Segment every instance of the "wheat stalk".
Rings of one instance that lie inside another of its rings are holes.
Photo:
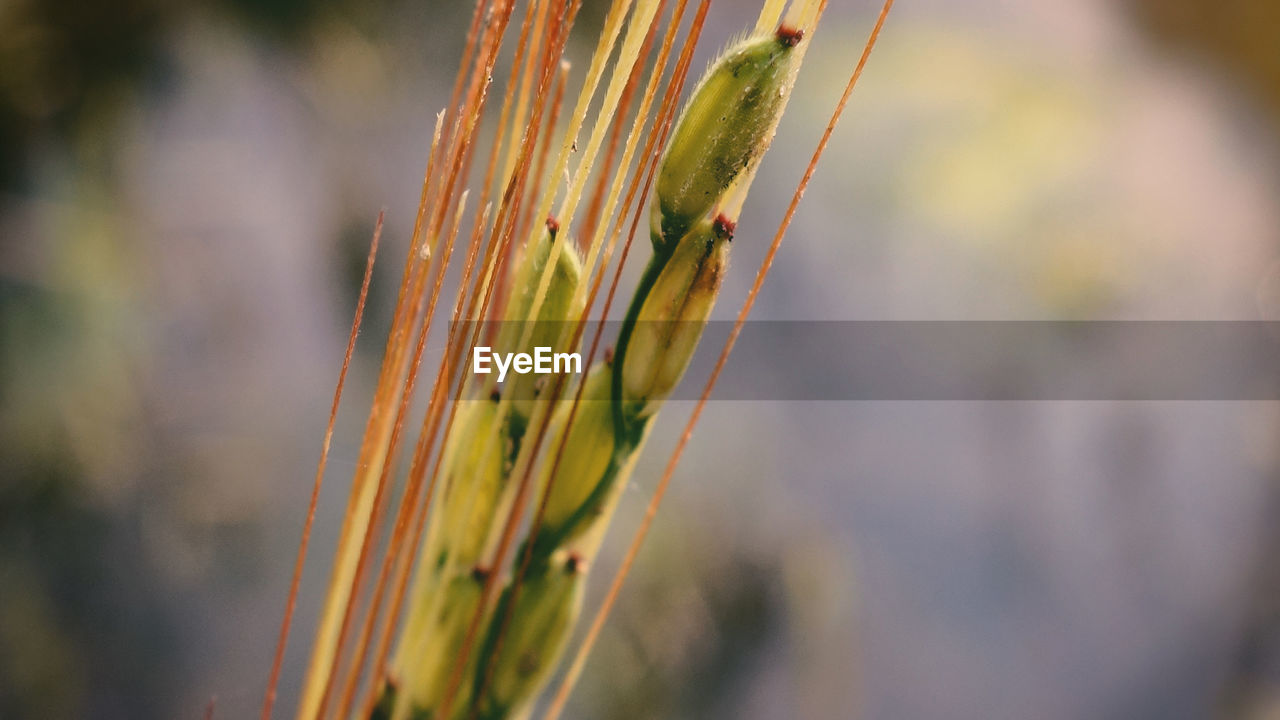
[[[773,34],[741,41],[714,62],[683,114],[662,162],[655,203],[654,255],[638,287],[619,338],[617,361],[595,367],[584,382],[584,398],[592,407],[570,420],[570,406],[560,408],[549,436],[563,444],[563,462],[544,463],[540,485],[544,499],[538,525],[526,540],[527,558],[494,609],[474,670],[465,664],[463,621],[470,615],[486,615],[480,588],[492,571],[479,565],[509,503],[503,500],[537,402],[530,383],[517,381],[508,389],[514,397],[505,413],[502,398],[470,409],[471,420],[449,450],[446,493],[424,553],[423,581],[402,642],[415,650],[401,655],[398,692],[388,687],[381,705],[392,717],[414,714],[448,718],[451,703],[474,705],[478,718],[505,718],[521,713],[548,677],[580,609],[585,570],[596,552],[616,503],[658,409],[684,372],[715,300],[725,268],[734,223],[724,215],[710,216],[743,171],[754,167],[768,145],[799,66],[801,28],[784,28]],[[559,341],[560,323],[579,314],[580,262],[572,246],[557,241],[551,226],[534,238],[513,275],[507,321],[533,321],[532,329],[519,322],[504,327],[496,343],[500,352]],[[462,665],[475,680],[460,692],[450,687],[451,659]],[[463,481],[471,487],[469,502],[454,502]],[[498,459],[485,450],[495,439],[504,450]],[[587,152],[597,149],[601,135],[597,127]]]
[[[613,0],[554,160],[546,170],[567,73],[561,55],[581,1],[529,0],[487,165],[446,340],[398,504],[392,504],[392,484],[432,320],[465,213],[466,188],[501,40],[514,14],[515,0],[478,0],[449,110],[438,117],[411,246],[299,709],[299,719],[335,717],[495,719],[525,717],[558,662],[581,611],[584,581],[657,413],[691,361],[727,269],[733,231],[756,171],[777,127],[826,0],[796,0],[782,20],[787,0],[765,0],[753,30],[714,60],[676,121],[675,110],[711,0],[701,0],[662,98],[651,114],[688,2],[676,0],[647,80],[646,69],[668,0]],[[502,353],[545,347],[577,349],[630,212],[632,219],[587,355],[588,373],[575,385],[559,374],[543,385],[519,374],[500,388],[462,370],[490,317],[506,320],[490,341]],[[592,364],[649,190],[652,255],[635,289],[612,356]],[[548,714],[557,715],[622,580],[620,573]],[[291,613],[287,613],[262,715],[270,716]],[[408,605],[393,660],[388,651],[406,599]],[[628,133],[624,121],[643,80],[644,89]],[[598,177],[582,218],[577,218],[593,171]],[[581,148],[577,142],[594,102],[596,114]],[[655,495],[656,508],[689,429]],[[522,527],[525,533],[509,572],[504,569]],[[534,218],[546,217],[559,196],[557,219],[534,225]],[[383,556],[371,586],[367,579],[380,546]],[[581,220],[582,247],[570,237],[575,220]],[[503,178],[500,194],[490,198],[494,177]],[[306,531],[297,568],[306,557]]]

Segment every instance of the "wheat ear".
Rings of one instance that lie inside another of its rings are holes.
[[[446,702],[449,665],[465,641],[462,618],[481,612],[488,628],[475,659],[463,669],[472,679],[456,692],[454,717],[491,720],[521,716],[554,669],[580,611],[584,579],[657,412],[688,366],[726,272],[734,222],[720,210],[736,189],[740,176],[753,171],[770,142],[799,67],[802,29],[786,28],[735,43],[714,62],[684,110],[664,154],[652,208],[654,254],[635,291],[617,343],[617,356],[592,368],[585,379],[576,415],[571,403],[561,402],[548,424],[552,447],[562,446],[558,462],[542,460],[538,486],[543,494],[541,520],[526,538],[520,567],[492,610],[482,608],[478,590],[495,569],[481,564],[510,496],[510,477],[523,437],[540,405],[530,384],[519,382],[505,389],[514,396],[470,401],[463,432],[454,435],[447,450],[445,493],[422,556],[420,596],[402,639],[419,650],[379,707],[391,717],[436,717]],[[498,332],[499,348],[528,348],[532,338],[559,339],[544,323],[578,316],[579,261],[571,243],[557,243],[554,227],[532,239],[510,279],[512,296],[506,319],[526,318],[546,287],[533,327],[517,323]],[[489,459],[481,447],[496,441],[504,451]]]

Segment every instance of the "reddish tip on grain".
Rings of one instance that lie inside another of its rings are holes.
[[[603,352],[603,358],[606,365],[612,365],[614,360],[614,351],[613,347],[606,347]]]
[[[780,44],[786,47],[795,47],[803,39],[804,35],[803,29],[792,28],[786,25],[781,25],[777,31],[776,36]]]
[[[556,218],[548,216],[546,220],[546,226],[550,234],[554,236],[560,231],[560,224]]]
[[[490,573],[490,570],[479,565],[475,565],[471,571],[471,575],[474,580],[478,582],[484,582],[488,577]]]
[[[586,560],[578,553],[574,552],[569,554],[565,564],[566,573],[575,574],[586,571]]]
[[[490,401],[495,403],[499,402],[501,398],[501,394],[499,390],[495,388],[490,392],[489,397]]]
[[[713,230],[718,239],[732,240],[736,227],[736,223],[722,214],[718,214],[713,222]]]

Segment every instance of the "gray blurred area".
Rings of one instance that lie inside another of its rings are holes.
[[[470,5],[399,0],[0,0],[0,718],[198,718],[214,695],[218,719],[256,716],[373,219],[386,206],[385,245],[337,433],[277,712],[291,716],[393,301],[435,113],[447,103]],[[728,401],[709,404],[637,569],[570,706],[574,718],[1160,719],[1280,718],[1280,402],[1254,401]],[[771,321],[1280,321],[1280,4],[1264,1],[900,0],[762,292],[753,317]],[[733,267],[714,317],[732,320],[879,7],[859,0],[833,3],[735,236]],[[594,608],[691,408],[683,399],[665,409],[594,575]],[[715,0],[696,67],[751,22],[755,0]],[[818,398],[831,363],[806,369],[793,347],[750,362]],[[588,0],[569,53],[583,66],[605,3]],[[703,376],[692,373],[681,395],[692,398]]]

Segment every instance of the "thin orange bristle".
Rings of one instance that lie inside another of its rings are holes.
[[[268,720],[271,716],[296,603],[318,504],[319,497],[341,398],[362,321],[386,210],[379,212],[374,228],[354,317],[338,379],[322,444],[321,452],[304,522],[301,540],[295,562],[290,588],[261,713],[262,720]],[[212,717],[213,705],[212,699],[206,717]]]
[[[533,183],[529,196],[535,198],[540,196],[545,179],[546,167],[549,151],[558,125],[569,68],[568,62],[562,62],[555,77],[548,117],[544,127],[532,176]],[[534,203],[527,203],[517,226],[517,236],[526,238],[531,231],[532,214],[535,210]]]
[[[627,79],[617,110],[611,121],[613,125],[603,161],[597,168],[597,182],[592,192],[580,235],[580,242],[590,242],[589,238],[594,236],[603,209],[607,186],[613,174],[611,170],[626,125],[624,122],[636,89],[645,70],[645,61],[651,51],[660,24],[656,19],[661,17],[666,6],[666,0],[660,0],[653,22],[647,32],[638,56]],[[620,172],[625,172],[626,168],[620,168]]]

